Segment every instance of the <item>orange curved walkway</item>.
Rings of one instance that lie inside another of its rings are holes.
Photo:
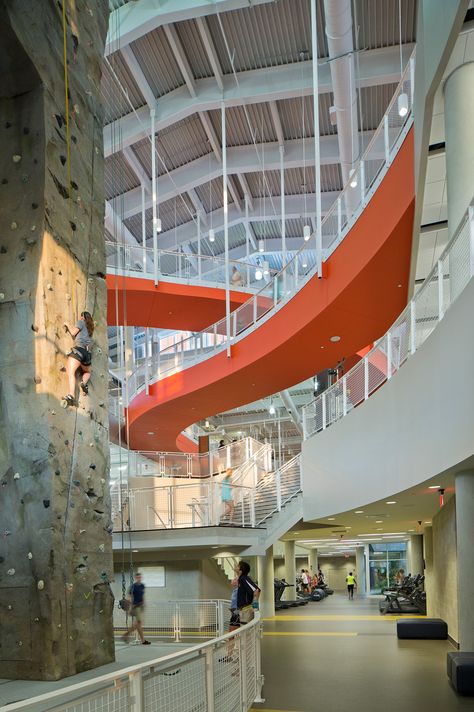
[[[352,355],[382,335],[406,305],[407,299],[414,208],[413,133],[412,128],[384,179],[369,204],[348,234],[326,263],[326,277],[322,280],[315,277],[269,320],[232,347],[232,357],[228,359],[225,352],[151,385],[149,397],[143,392],[133,400],[128,411],[131,449],[176,450],[178,433],[190,424],[215,413],[234,408],[286,388],[336,364],[342,357]],[[341,336],[337,344],[330,341],[331,336]]]
[[[129,326],[142,326],[188,331],[199,331],[225,317],[225,289],[218,287],[209,287],[185,284],[169,281],[162,281],[155,287],[153,280],[136,277],[126,277],[108,274],[106,278],[107,290],[107,322],[109,326],[125,323]],[[232,311],[249,299],[253,294],[235,290],[230,293]]]

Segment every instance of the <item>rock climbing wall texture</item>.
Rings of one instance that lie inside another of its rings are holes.
[[[113,575],[110,513],[107,396],[106,295],[103,226],[104,200],[103,181],[102,116],[99,88],[108,17],[107,1],[65,0],[65,33],[62,0],[0,0],[0,315],[0,670],[3,678],[58,679],[114,660],[112,617],[113,598],[108,581]],[[68,391],[64,364],[72,341],[62,327],[64,321],[75,324],[83,308],[92,312],[96,325],[89,396],[80,395],[78,407],[63,408],[61,399]],[[68,111],[66,105],[63,45],[66,36]]]

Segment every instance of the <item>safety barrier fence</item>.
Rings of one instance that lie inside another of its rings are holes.
[[[127,530],[135,531],[222,526],[253,527],[261,526],[274,514],[278,512],[297,494],[301,491],[301,457],[297,455],[275,471],[263,475],[251,486],[228,484],[213,478],[190,484],[172,484],[158,487],[140,488],[128,488],[113,494],[113,506],[120,495],[122,499],[121,509],[113,507],[113,522],[115,531]]]
[[[256,268],[254,264],[240,260],[229,260],[227,269],[223,257],[164,250],[157,250],[158,272],[160,278],[170,278],[174,281],[183,281],[221,287],[225,287],[226,277],[226,268],[229,272],[230,286],[231,290],[260,290],[262,280],[269,281],[278,271],[267,266],[263,269]],[[123,245],[114,242],[106,241],[107,273],[113,274],[154,279],[153,249],[139,246]]]
[[[252,437],[246,437],[206,453],[161,452],[155,451],[125,451],[111,462],[111,474],[114,480],[118,477],[120,471],[127,472],[129,476],[145,477],[149,476],[158,477],[203,478],[225,472],[229,468],[233,470],[233,481],[237,484],[236,477],[241,475],[241,469],[245,464],[249,470],[253,467],[268,472],[271,468],[271,460],[272,450],[270,445],[265,446]],[[247,484],[240,479],[240,484]]]
[[[303,408],[304,440],[324,429],[345,416],[354,408],[366,400],[395,374],[424,343],[443,318],[446,312],[474,275],[474,210],[472,205],[465,214],[457,230],[430,273],[407,306],[388,331],[362,360],[333,385]]]
[[[310,254],[317,246],[317,236],[312,234],[302,247],[273,278],[264,285],[260,291],[231,313],[229,320],[224,318],[196,334],[183,338],[180,342],[150,358],[136,368],[129,379],[128,394],[131,401],[143,388],[147,393],[150,383],[196,364],[229,347],[266,321],[304,286],[317,273],[319,260],[310,260]],[[414,59],[413,53],[382,120],[362,154],[361,159],[351,173],[350,179],[322,221],[322,244],[321,261],[327,260],[347,234],[369,202],[392,163],[412,124],[411,108],[413,103]]]
[[[261,624],[258,612],[254,621],[233,632],[189,648],[144,663],[119,670],[8,706],[10,711],[23,710],[34,712],[45,710],[52,712],[117,712],[197,712],[244,712],[250,709],[254,702],[263,702],[261,695],[263,683],[260,652],[261,634]]]
[[[230,602],[222,599],[159,601],[150,601],[158,590],[147,585],[147,603],[144,609],[143,626],[146,635],[173,640],[177,642],[190,638],[215,638],[225,634],[228,630],[229,612]],[[114,629],[117,634],[123,634],[131,624],[133,618],[116,605],[114,609]]]

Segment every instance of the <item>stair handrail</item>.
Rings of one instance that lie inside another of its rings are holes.
[[[260,291],[231,313],[231,333],[227,335],[227,318],[222,319],[198,333],[182,339],[180,352],[176,354],[176,345],[173,346],[174,363],[169,358],[164,371],[161,362],[167,355],[167,349],[148,361],[146,370],[141,365],[130,375],[128,392],[131,400],[144,388],[156,380],[180,371],[220,352],[265,321],[299,291],[317,272],[319,264],[304,256],[314,234]],[[407,64],[382,120],[364,152],[352,171],[349,180],[322,221],[323,237],[329,238],[329,243],[324,247],[321,262],[326,261],[344,238],[371,198],[392,162],[413,122],[412,111],[414,91],[414,50]],[[359,186],[360,202],[352,214],[343,216],[343,204],[346,197]],[[213,335],[214,347],[203,353],[203,335]],[[402,116],[397,110],[397,103],[402,94],[407,111]],[[382,162],[370,176],[366,167],[371,161]],[[379,152],[375,152],[377,158],[371,157],[371,153],[379,144],[383,144],[383,158],[379,158]]]

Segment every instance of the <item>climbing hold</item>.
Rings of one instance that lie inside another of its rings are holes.
[[[96,465],[94,464],[90,464],[89,467],[90,469],[94,470],[96,469]]]
[[[9,570],[8,568],[7,574],[11,576],[13,576],[15,574],[15,570],[14,568],[10,568]]]
[[[36,209],[38,208],[38,204],[34,202],[31,205],[32,209]]]
[[[7,606],[8,610],[13,610],[13,607],[10,605]]]
[[[98,551],[104,552],[105,549],[104,544],[100,544],[98,548],[100,550]]]
[[[37,240],[36,237],[27,237],[26,240],[27,244],[31,246],[32,245],[36,244]]]
[[[31,325],[31,330],[32,330],[37,333],[39,332],[39,327],[35,325]]]
[[[60,128],[62,128],[64,121],[63,117],[59,114],[54,114],[54,119],[55,117],[59,127]]]
[[[3,178],[2,181],[1,181],[3,185],[4,185],[8,184],[8,180],[5,178]]]
[[[40,618],[39,620],[39,617],[35,617],[34,620],[34,622],[39,622]]]
[[[60,161],[63,166],[65,165],[67,160],[66,156],[62,155],[60,157]]]
[[[56,415],[56,411],[55,410],[51,410],[51,414],[52,416]]]
[[[5,298],[5,294],[2,292],[0,292],[0,300],[2,300],[2,302]]]
[[[59,470],[55,470],[55,475],[58,476],[60,475],[60,471]]]
[[[60,622],[57,626],[58,629],[61,629],[62,628],[62,624]]]
[[[16,480],[20,479],[20,475],[17,471],[14,475],[13,479]]]
[[[12,159],[14,163],[18,163],[20,162],[22,157],[18,154],[14,154],[12,157]]]
[[[68,294],[66,294],[66,299],[67,301],[71,301],[71,296]]]
[[[79,532],[79,534],[85,533],[87,531],[84,529],[80,529]],[[85,509],[84,511],[86,511]]]
[[[28,127],[24,127],[23,129],[23,133],[24,135],[28,135],[30,130],[29,129]]]
[[[71,181],[71,187],[75,190],[79,189],[78,188],[78,185],[73,181]]]
[[[45,585],[43,580],[39,580],[37,584],[37,588],[38,590],[42,590],[44,589]]]
[[[12,126],[11,122],[8,122],[8,120],[5,124],[5,128],[7,129],[11,127]]]
[[[37,376],[35,376],[34,379],[35,384],[40,384],[42,381],[41,377]]]
[[[23,262],[24,261],[26,257],[26,253],[24,252],[20,252],[18,256],[19,260]]]
[[[7,249],[2,245],[0,248],[0,252],[1,254],[5,254],[7,253]]]
[[[47,290],[49,291],[53,291],[53,287],[51,283],[48,283],[47,286]]]
[[[77,487],[81,486],[80,485],[80,481],[78,480],[73,480],[73,484]]]
[[[105,484],[106,480],[104,478],[100,478],[102,479],[100,480],[102,484]]]
[[[9,227],[13,230],[17,229],[18,225],[14,220]]]
[[[74,584],[70,582],[66,582],[66,591],[68,592],[72,592],[74,587]]]
[[[32,560],[31,559],[33,558],[33,556],[32,552],[28,552],[28,559]]]
[[[32,225],[30,229],[31,233],[32,232],[36,231],[36,225]]]
[[[50,500],[48,499],[44,499],[43,501],[43,505],[45,508],[49,508],[50,504]]]
[[[27,183],[29,179],[29,175],[27,174],[22,174],[22,182]]]
[[[20,647],[23,645],[22,641],[19,641],[18,644],[19,648]]]

